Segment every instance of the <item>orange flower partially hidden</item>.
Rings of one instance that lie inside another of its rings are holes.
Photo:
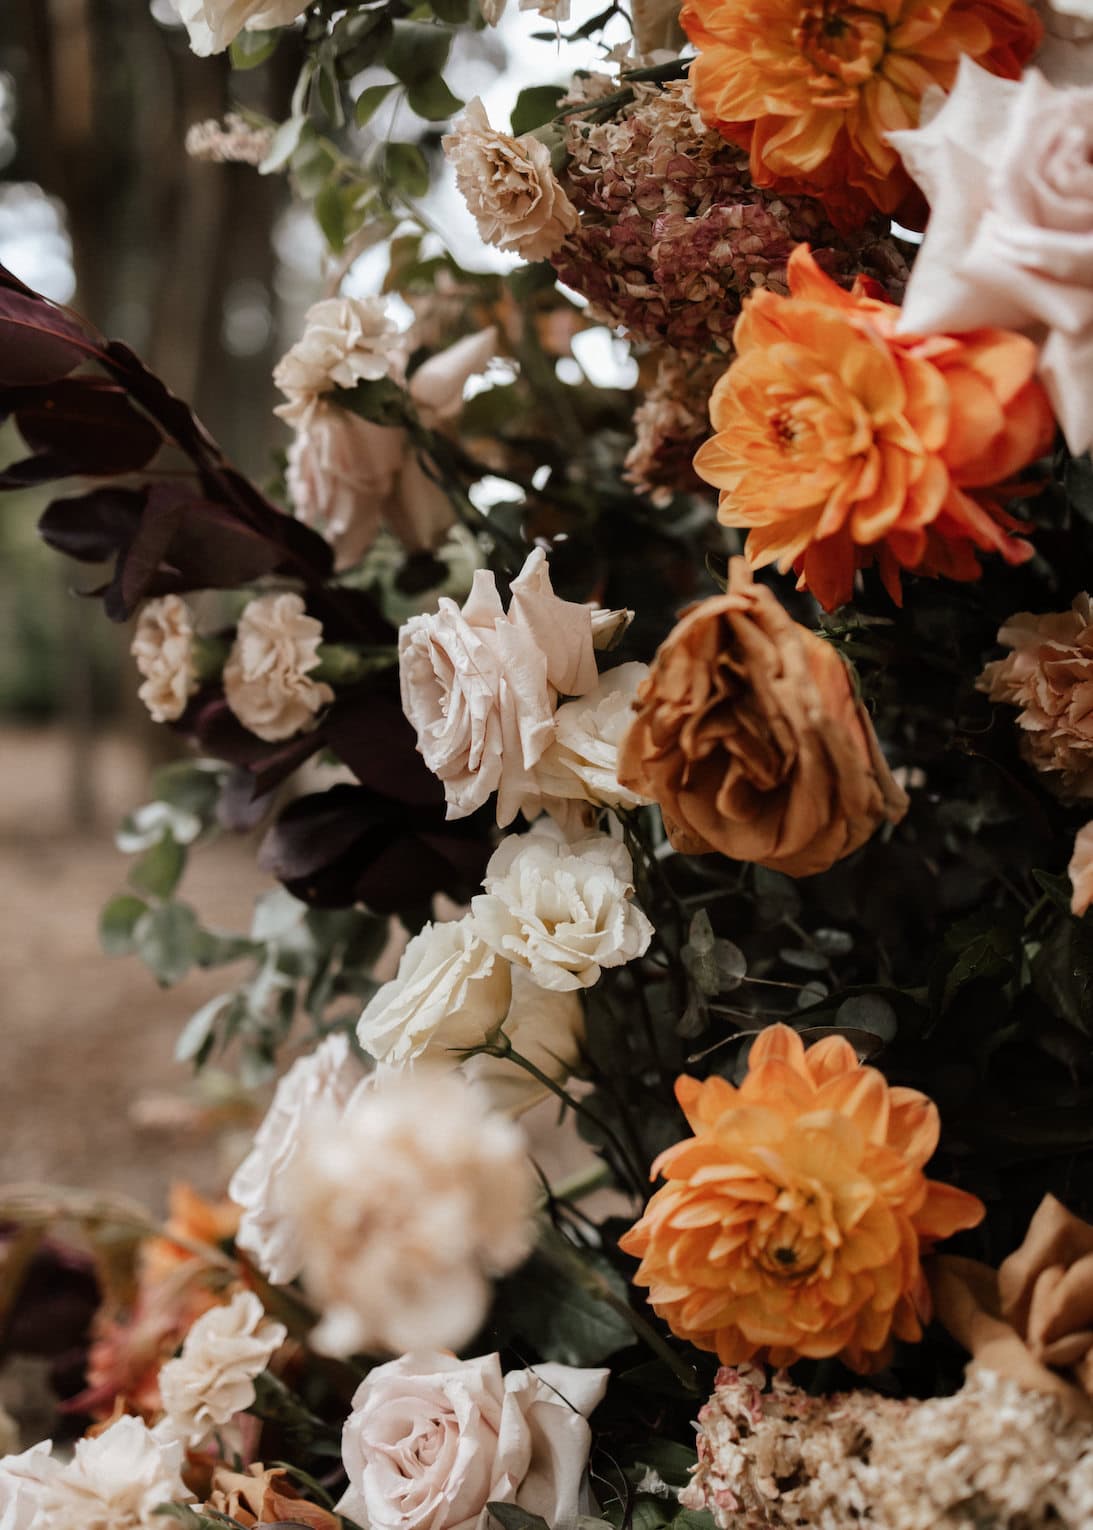
[[[775,1365],[839,1354],[854,1368],[865,1372],[885,1363],[892,1338],[916,1341],[929,1314],[929,1292],[919,1261],[936,1240],[979,1223],[986,1208],[971,1194],[926,1179],[922,1171],[939,1138],[938,1110],[926,1096],[908,1088],[889,1087],[881,1073],[859,1064],[850,1044],[835,1036],[806,1049],[796,1033],[779,1024],[762,1032],[752,1047],[747,1077],[739,1089],[717,1075],[701,1083],[686,1076],[677,1081],[677,1096],[695,1135],[662,1153],[652,1170],[668,1179],[619,1246],[642,1261],[634,1280],[648,1287],[650,1303],[676,1334],[733,1366],[757,1357]]]
[[[1025,0],[812,0],[686,0],[681,21],[700,55],[689,74],[701,116],[727,139],[748,150],[755,186],[821,197],[830,215],[847,227],[862,223],[876,207],[921,227],[923,208],[897,152],[885,139],[889,131],[918,127],[922,97],[929,86],[951,87],[963,53],[997,76],[1016,79],[1039,45],[1044,27]]]
[[[790,297],[759,290],[745,304],[734,334],[737,358],[715,387],[709,408],[715,433],[694,457],[697,473],[720,490],[719,517],[725,525],[750,529],[745,551],[753,568],[776,562],[830,610],[851,598],[855,569],[876,563],[889,593],[899,603],[901,569],[969,581],[979,576],[979,552],[996,552],[1014,564],[1033,555],[1002,503],[1016,474],[1051,447],[1055,425],[1046,394],[1034,375],[1037,353],[1032,341],[1004,330],[982,329],[958,336],[897,334],[899,308],[875,295],[875,285],[860,280],[848,294],[821,271],[805,244],[789,260]]]

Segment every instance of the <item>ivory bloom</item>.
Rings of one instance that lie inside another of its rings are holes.
[[[341,1110],[366,1077],[343,1034],[332,1034],[314,1052],[296,1061],[280,1080],[272,1104],[256,1134],[252,1149],[233,1175],[229,1188],[230,1199],[243,1209],[236,1241],[273,1284],[288,1284],[300,1273],[305,1253],[294,1223],[286,1216],[281,1198],[284,1180],[298,1154],[304,1121],[314,1110]]]
[[[517,138],[491,127],[480,98],[473,99],[453,125],[453,131],[442,140],[445,153],[454,168],[457,185],[477,223],[480,236],[487,243],[531,261],[547,260],[578,225],[578,215],[552,169],[548,147],[528,133]]]
[[[455,1075],[418,1070],[385,1073],[374,1088],[361,1090],[342,1114],[328,1109],[310,1111],[302,1127],[300,1149],[286,1174],[285,1207],[297,1226],[304,1259],[303,1283],[324,1314],[310,1341],[322,1354],[403,1353],[418,1343],[455,1348],[467,1342],[486,1316],[491,1277],[511,1270],[530,1253],[536,1188],[521,1132],[506,1119],[484,1113],[479,1095]]]
[[[1072,856],[1068,866],[1068,873],[1072,887],[1071,911],[1077,917],[1082,917],[1093,903],[1093,821],[1079,830],[1075,838]]]
[[[154,1511],[166,1502],[193,1502],[181,1479],[182,1444],[162,1437],[130,1414],[116,1420],[98,1436],[77,1440],[72,1459],[63,1465],[49,1456],[49,1445],[0,1464],[0,1523],[8,1530],[7,1514],[14,1501],[16,1515],[24,1515],[30,1504],[35,1505],[31,1518],[13,1518],[14,1530],[161,1530],[164,1520]],[[21,1482],[22,1502],[6,1496],[11,1480]]]
[[[464,1360],[420,1349],[372,1370],[357,1392],[343,1431],[343,1460],[350,1484],[337,1509],[372,1530],[487,1530],[487,1502],[511,1503],[541,1517],[555,1530],[572,1530],[578,1516],[591,1438],[587,1418],[605,1392],[609,1371],[547,1364],[502,1375],[498,1354]]]
[[[898,328],[905,332],[1006,329],[1024,332],[1041,346],[1038,371],[1072,452],[1079,455],[1093,445],[1093,86],[1059,90],[1031,68],[1018,80],[1000,79],[964,56],[951,94],[936,98],[924,127],[888,135],[932,206],[925,240],[913,268]]]
[[[285,1325],[267,1318],[259,1298],[251,1291],[239,1291],[227,1306],[216,1306],[197,1319],[186,1336],[181,1354],[162,1366],[159,1379],[162,1402],[170,1430],[190,1447],[197,1447],[216,1428],[223,1425],[255,1402],[255,1380],[287,1337]]]
[[[437,613],[414,616],[399,631],[400,682],[403,708],[416,732],[419,752],[444,786],[449,818],[467,817],[498,791],[497,820],[502,827],[510,823],[535,783],[531,773],[553,738],[553,711],[559,694],[583,695],[597,684],[590,608],[559,599],[553,592],[544,552],[535,548],[512,585],[509,611],[504,611],[492,572],[477,570],[470,595],[461,610],[449,597],[441,597]]]
[[[0,1530],[45,1530],[38,1516],[44,1496],[44,1487],[47,1476],[57,1468],[51,1457],[51,1442],[45,1441],[37,1444],[21,1454],[5,1455],[0,1461]]]
[[[310,0],[226,0],[175,0],[176,9],[188,32],[191,50],[202,57],[224,51],[242,29],[271,29],[288,25],[306,10]]]
[[[274,411],[295,427],[306,423],[313,413],[320,395],[337,388],[348,389],[361,381],[376,381],[399,369],[403,362],[404,344],[382,298],[370,297],[359,299],[341,297],[319,300],[306,312],[304,333],[277,364],[273,376],[275,384],[286,396],[287,402]]]
[[[535,776],[549,809],[551,799],[562,802],[577,801],[627,810],[652,800],[618,782],[618,752],[633,720],[633,707],[640,686],[648,674],[648,665],[636,662],[618,666],[604,675],[592,691],[559,707],[554,717],[554,738],[536,768]]]
[[[137,693],[155,721],[161,723],[175,720],[182,715],[190,698],[198,688],[198,678],[194,658],[194,627],[189,607],[181,597],[172,594],[147,601],[140,611],[130,651],[144,680]]]
[[[401,1066],[429,1052],[442,1061],[445,1055],[478,1046],[507,1014],[512,993],[509,965],[479,938],[470,918],[425,926],[408,944],[395,977],[378,990],[361,1015],[357,1033],[361,1046],[380,1062]]]
[[[527,971],[518,965],[511,967],[512,1001],[502,1029],[514,1050],[552,1080],[562,1083],[578,1065],[585,1032],[584,1009],[578,993],[571,990],[559,991],[540,988]],[[463,1062],[461,1070],[465,1077],[482,1088],[492,1108],[517,1117],[550,1092],[520,1065],[508,1059],[479,1054]]]
[[[279,741],[315,727],[316,714],[334,698],[329,685],[307,678],[320,661],[317,649],[322,639],[322,624],[307,615],[302,597],[294,593],[268,594],[250,602],[239,620],[236,637],[222,676],[227,704],[243,726],[265,741]]]
[[[483,882],[484,892],[472,900],[473,923],[485,941],[509,960],[527,968],[541,988],[564,991],[593,986],[603,969],[622,965],[645,952],[654,928],[633,900],[632,865],[626,846],[599,833],[567,845],[554,835],[539,832],[506,837],[490,859]]]

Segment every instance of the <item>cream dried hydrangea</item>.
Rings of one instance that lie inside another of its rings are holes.
[[[243,29],[255,30],[272,29],[288,25],[306,10],[310,0],[174,0],[175,7],[188,32],[191,49],[196,54],[204,56],[224,51]]]
[[[809,1396],[780,1373],[765,1390],[765,1373],[751,1367],[719,1371],[714,1395],[699,1413],[698,1464],[691,1484],[679,1496],[685,1509],[709,1511],[721,1530],[840,1530],[849,1525],[884,1530],[1086,1530],[1093,1520],[1093,1423],[1068,1416],[1054,1399],[977,1368],[956,1395],[922,1401],[895,1400],[862,1390],[828,1397]]]
[[[275,384],[288,400],[274,412],[297,428],[309,420],[321,395],[336,388],[349,389],[361,381],[376,381],[393,374],[400,374],[404,361],[404,343],[382,297],[337,297],[319,301],[307,311],[303,335],[278,362],[273,375]]]
[[[540,988],[565,991],[593,986],[604,969],[622,965],[646,952],[654,929],[633,898],[633,868],[626,846],[601,833],[567,844],[556,832],[540,831],[504,838],[488,863],[481,893],[472,900],[473,922],[482,939],[509,960],[526,968]]]
[[[489,1306],[490,1278],[513,1269],[531,1251],[536,1185],[521,1133],[509,1120],[485,1111],[481,1097],[455,1074],[421,1069],[385,1073],[373,1089],[361,1090],[344,1112],[316,1109],[303,1122],[300,1149],[286,1175],[285,1206],[296,1223],[304,1256],[303,1285],[323,1314],[310,1343],[321,1352],[335,1355],[401,1353],[416,1346],[457,1349],[479,1328]]]
[[[477,223],[480,236],[487,243],[531,261],[545,260],[559,249],[567,235],[577,228],[578,215],[552,169],[549,148],[529,133],[516,138],[492,127],[480,99],[473,99],[453,124],[453,131],[442,140],[446,156],[454,168],[457,185]]]
[[[1093,599],[1086,593],[1076,597],[1069,612],[1043,614],[1017,613],[998,632],[998,641],[1013,651],[1003,659],[987,664],[976,684],[987,693],[992,701],[1020,708],[1016,724],[1022,731],[1022,750],[1035,769],[1046,774],[1062,795],[1069,798],[1093,798]]]
[[[255,1136],[252,1149],[234,1173],[229,1186],[229,1196],[242,1210],[236,1242],[273,1284],[287,1284],[298,1276],[306,1254],[296,1225],[284,1210],[282,1194],[285,1179],[298,1153],[304,1123],[313,1110],[340,1111],[367,1078],[345,1035],[336,1033],[326,1038],[313,1052],[297,1060],[279,1081],[272,1104]]]
[[[263,596],[248,603],[239,620],[235,639],[223,673],[224,692],[229,708],[244,727],[265,741],[280,741],[315,727],[317,713],[334,699],[331,686],[308,677],[321,661],[317,650],[322,639],[322,624],[306,614],[302,597],[292,592]]]
[[[141,608],[130,650],[143,680],[137,694],[155,721],[161,723],[177,720],[183,713],[190,698],[197,690],[199,683],[194,650],[195,631],[192,614],[186,602],[177,595],[171,594],[150,600]]]
[[[214,1429],[224,1425],[254,1402],[256,1394],[254,1382],[287,1337],[285,1325],[267,1318],[260,1300],[252,1291],[238,1291],[227,1305],[214,1307],[196,1320],[187,1333],[181,1353],[160,1368],[159,1387],[168,1429],[190,1447],[198,1447]]]

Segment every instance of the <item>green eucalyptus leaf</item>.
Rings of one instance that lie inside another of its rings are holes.
[[[407,99],[410,107],[419,117],[431,122],[448,120],[466,104],[452,92],[441,76],[436,75],[422,81],[411,84],[408,89]]]
[[[529,86],[520,91],[511,114],[511,132],[517,137],[544,125],[555,116],[560,98],[564,95],[567,87],[559,84]]]
[[[134,946],[134,931],[138,922],[149,909],[146,902],[132,894],[120,894],[109,901],[101,911],[99,922],[99,937],[101,948],[110,956],[131,954]]]
[[[488,1502],[486,1506],[491,1517],[505,1530],[551,1530],[542,1517],[514,1504],[499,1502]]]
[[[191,1015],[177,1038],[174,1053],[176,1062],[184,1062],[199,1058],[203,1052],[207,1053],[211,1048],[218,1022],[223,1014],[237,1001],[236,995],[228,993],[215,996]]]
[[[244,30],[240,31],[230,44],[229,52],[232,68],[238,70],[248,70],[259,66],[272,56],[277,47],[281,34],[279,29],[267,30]]]
[[[285,169],[300,146],[306,130],[312,131],[307,116],[303,114],[298,114],[289,118],[279,126],[275,132],[267,155],[258,168],[261,175],[273,174]]]
[[[315,200],[315,217],[330,248],[334,253],[340,253],[344,247],[347,229],[346,210],[341,188],[334,181],[329,181],[322,187]]]
[[[429,174],[428,165],[422,150],[415,144],[404,142],[392,142],[387,145],[383,158],[383,174],[386,181],[393,189],[407,196],[418,197],[425,195],[429,187]]]
[[[469,0],[429,0],[431,10],[439,20],[453,26],[465,25],[469,19],[470,11],[470,5]]]
[[[168,831],[132,865],[128,879],[131,885],[139,891],[160,899],[168,899],[176,887],[186,866],[187,850]]]
[[[399,81],[392,81],[373,85],[364,89],[356,100],[354,113],[357,126],[366,125],[393,90],[397,88]]]
[[[373,423],[390,426],[397,426],[405,423],[407,404],[406,395],[399,385],[389,378],[382,378],[372,381],[362,381],[350,389],[339,389],[334,396],[334,402]]]
[[[451,47],[453,34],[445,27],[424,22],[401,19],[393,22],[393,33],[384,54],[384,64],[399,80],[408,85],[420,84],[445,69]]]
[[[169,986],[179,981],[192,968],[198,935],[198,923],[193,909],[184,903],[172,902],[150,910],[138,923],[134,931],[134,947],[141,960],[147,965],[162,985]]]

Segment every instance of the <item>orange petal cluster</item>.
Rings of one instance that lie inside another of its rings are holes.
[[[855,569],[875,563],[893,599],[899,602],[901,569],[967,581],[979,577],[979,552],[994,552],[1015,564],[1033,555],[1001,501],[1015,491],[1012,477],[1051,447],[1055,423],[1045,391],[1034,375],[1038,353],[1032,341],[1004,330],[980,329],[960,335],[896,333],[900,310],[863,278],[847,293],[819,268],[805,244],[789,257],[789,297],[763,289],[747,300],[735,331],[736,359],[715,387],[709,406],[714,433],[694,457],[698,475],[720,489],[719,518],[725,525],[750,529],[745,552],[753,568],[776,562],[830,610],[851,598]]]
[[[951,87],[963,53],[999,77],[1017,79],[1042,40],[1043,24],[1024,0],[759,0],[685,0],[681,20],[699,55],[690,75],[700,113],[729,140],[750,151],[751,174],[757,187],[820,196],[833,220],[845,227],[857,226],[877,208],[912,226],[921,226],[924,207],[886,133],[918,127],[922,97],[930,86]]]
[[[677,1097],[695,1135],[664,1152],[652,1168],[667,1179],[619,1246],[642,1261],[634,1280],[649,1288],[650,1303],[676,1334],[733,1366],[757,1357],[780,1367],[798,1359],[839,1355],[861,1372],[886,1363],[892,1338],[916,1341],[929,1314],[929,1293],[919,1260],[935,1241],[980,1222],[986,1209],[973,1195],[927,1179],[922,1171],[939,1137],[938,1111],[929,1098],[911,1089],[889,1086],[880,1071],[860,1065],[849,1043],[835,1036],[806,1049],[797,1033],[778,1024],[762,1032],[752,1047],[746,1079],[738,1089],[717,1075],[701,1082],[685,1076],[677,1082]]]

